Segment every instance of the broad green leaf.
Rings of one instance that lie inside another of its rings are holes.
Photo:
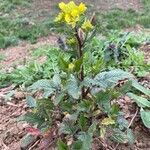
[[[52,88],[51,83],[51,81],[46,79],[43,79],[39,80],[31,85],[28,89],[29,90],[37,90],[35,91],[39,90],[43,90],[45,89],[49,90],[47,89]]]
[[[49,97],[51,94],[54,94],[52,93],[56,90],[53,88],[53,84],[51,80],[44,79],[40,79],[42,80],[39,80],[31,85],[28,89],[29,90],[31,90],[35,92],[39,90],[43,90],[44,91],[43,96],[45,98]]]
[[[114,142],[121,143],[127,143],[128,141],[127,135],[125,133],[118,129],[113,129],[112,134],[110,137],[110,139],[114,141]]]
[[[133,133],[131,129],[128,128],[127,131],[127,137],[130,144],[134,144],[135,142],[135,138]]]
[[[57,142],[58,150],[69,150],[68,146],[60,139],[59,138]]]
[[[142,108],[149,107],[150,107],[150,101],[149,101],[145,98],[138,96],[132,93],[127,93],[128,96],[136,102],[139,107],[144,107]]]
[[[147,128],[150,128],[150,111],[145,111],[145,110],[141,108],[140,113],[142,120],[144,124]]]
[[[27,105],[31,108],[37,107],[36,101],[32,96],[28,96],[26,97]]]
[[[150,90],[146,89],[146,88],[136,81],[134,81],[136,80],[132,81],[132,86],[143,93],[148,96],[150,96]]]
[[[72,74],[69,79],[67,87],[68,93],[68,94],[74,98],[75,99],[79,99],[80,95],[81,92],[79,87],[78,84],[77,80]]]
[[[116,70],[113,70],[106,72],[99,73],[94,79],[96,87],[97,86],[99,86],[103,89],[111,88],[115,86],[118,82],[120,80],[129,79],[134,78],[132,77],[134,76],[129,73],[119,69],[114,69]]]
[[[78,139],[82,141],[82,150],[91,150],[92,144],[92,136],[89,134],[85,132],[81,132],[81,133],[78,138]]]

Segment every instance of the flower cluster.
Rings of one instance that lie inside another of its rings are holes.
[[[72,1],[70,1],[70,2],[66,4],[63,2],[59,3],[59,7],[61,11],[55,19],[56,22],[61,21],[63,21],[67,23],[67,24],[72,26],[72,28],[74,28],[79,20],[80,20],[80,16],[84,14],[87,8],[85,5],[86,4],[81,3],[78,5],[77,5]],[[90,21],[88,21],[87,27],[90,28],[88,27],[92,28],[92,24],[91,26]],[[85,24],[84,27],[86,27]]]

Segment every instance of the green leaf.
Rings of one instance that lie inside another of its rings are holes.
[[[59,63],[58,61],[59,65],[63,71],[67,71],[68,69],[68,65],[70,64],[61,57],[59,57]]]
[[[35,125],[41,126],[45,121],[45,118],[40,116],[37,114],[32,113],[29,113],[25,114],[25,115],[18,118],[17,121],[25,121],[29,123],[31,123]]]
[[[80,59],[76,60],[74,64],[75,66],[74,70],[77,72],[79,72],[82,64],[83,62],[83,58],[78,58]]]
[[[78,141],[75,141],[72,145],[71,150],[82,150],[82,143],[79,139]]]
[[[95,122],[93,122],[91,126],[90,126],[88,130],[88,135],[89,133],[92,137],[93,135],[96,130],[97,123]]]
[[[54,101],[54,105],[57,106],[61,101],[65,95],[65,93],[59,93],[61,94],[57,94]]]
[[[113,129],[112,134],[110,137],[110,139],[114,141],[114,142],[121,143],[127,143],[128,141],[127,135],[125,133],[118,129]]]
[[[61,79],[59,75],[60,74],[55,74],[53,77],[53,83],[55,87],[60,87],[61,83]]]
[[[150,111],[145,111],[145,110],[141,108],[140,113],[142,120],[144,124],[147,128],[150,128]]]
[[[132,86],[143,93],[148,96],[150,96],[150,90],[147,89],[139,83],[137,81],[133,80],[132,82]]]
[[[78,139],[82,141],[82,150],[91,150],[92,146],[92,136],[89,134],[85,132],[81,132],[78,138]]]
[[[58,150],[69,150],[67,145],[60,139],[59,138],[57,142]]]
[[[74,122],[69,120],[70,121],[66,121],[62,123],[61,124],[59,130],[60,135],[61,133],[65,134],[72,135],[77,131],[77,128],[74,124]]]
[[[96,95],[96,101],[100,109],[103,108],[104,111],[108,113],[111,111],[110,101],[111,99],[111,93],[108,91],[104,92],[101,92],[97,94]]]
[[[36,101],[32,96],[28,96],[26,97],[27,105],[31,108],[37,107]]]
[[[144,107],[142,108],[149,107],[150,107],[150,101],[149,101],[145,98],[138,96],[132,93],[127,93],[128,96],[136,102],[139,107]]]
[[[106,72],[99,73],[94,79],[94,82],[96,86],[100,86],[100,88],[105,89],[114,87],[118,82],[120,80],[129,79],[134,78],[132,77],[134,76],[129,73],[119,69],[114,69],[116,70],[113,70]]]
[[[35,91],[40,90],[46,89],[49,90],[47,89],[52,88],[51,83],[51,81],[46,79],[42,79],[40,80],[39,80],[31,85],[28,89],[29,90],[37,90]]]
[[[127,137],[130,144],[134,144],[135,142],[135,138],[133,133],[131,129],[128,128],[127,131]]]
[[[81,113],[79,120],[79,125],[82,131],[83,130],[84,130],[86,126],[87,122],[87,118],[84,118],[86,117],[82,114]]]
[[[33,90],[35,92],[39,90],[43,90],[44,91],[43,96],[45,98],[49,97],[52,93],[53,94],[54,91],[55,93],[55,89],[53,88],[53,84],[50,80],[44,79],[40,79],[42,80],[39,80],[31,85],[28,89],[29,90]]]
[[[69,79],[67,87],[68,93],[68,94],[74,98],[75,99],[79,99],[81,91],[80,93],[80,89],[78,85],[77,79],[72,75],[71,75]]]
[[[119,92],[122,92],[120,93],[125,94],[131,90],[132,82],[133,81],[128,81],[120,87],[119,86],[119,90],[118,88]]]

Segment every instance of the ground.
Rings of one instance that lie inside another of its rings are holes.
[[[18,117],[24,114],[29,110],[26,104],[25,97],[22,92],[16,90],[13,100],[6,103],[5,104],[3,100],[3,96],[9,91],[13,89],[12,85],[8,87],[0,89],[0,119],[1,117],[0,126],[0,150],[20,150],[21,139],[25,136],[26,133],[25,128],[29,125],[26,123],[18,123],[16,120]],[[34,49],[42,45],[48,44],[55,45],[57,40],[57,36],[53,35],[49,35],[43,39],[43,37],[38,39],[36,44],[32,44],[28,42],[22,42],[17,46],[13,47],[9,47],[6,49],[0,49],[0,53],[4,58],[0,63],[0,67],[4,70],[10,71],[15,66],[22,64],[27,61],[25,60],[30,58],[30,52]],[[122,150],[146,150],[150,149],[150,141],[149,143],[150,135],[150,131],[142,126],[138,117],[137,118],[134,123],[134,132],[136,136],[136,142],[133,146],[127,145],[118,145],[115,149]],[[112,4],[107,1],[97,0],[98,5],[100,9],[109,9],[117,6],[117,7],[126,9],[130,8],[138,11],[142,9],[142,5],[139,0],[111,0]],[[32,9],[28,10],[28,9],[21,10],[17,9],[22,13],[27,14],[36,14],[40,14],[42,15],[35,16],[36,20],[38,17],[38,21],[44,20],[43,13],[49,13],[52,5],[49,0],[39,1],[34,0]],[[135,112],[131,112],[134,110],[134,106],[129,99],[126,97],[120,100],[121,106],[122,104],[123,109],[126,109],[125,104],[128,103],[128,113],[133,114],[133,116]],[[141,47],[145,54],[145,59],[146,61],[150,60],[150,44],[144,43]],[[142,82],[147,83],[147,86],[150,90],[150,78],[148,75],[147,78],[142,79]],[[97,150],[96,148],[99,144],[104,142],[95,141],[95,145],[93,146],[93,150]],[[113,148],[117,145],[112,145]],[[34,149],[34,147],[28,149]],[[108,149],[111,149],[109,146]],[[133,28],[130,29],[133,30]]]

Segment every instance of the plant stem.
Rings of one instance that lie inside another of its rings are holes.
[[[79,29],[75,28],[75,35],[78,42],[78,58],[79,58],[83,57],[83,53],[82,49],[84,45],[83,45],[78,33],[78,30]],[[79,74],[80,78],[80,81],[83,81],[84,79],[84,68],[82,63],[81,69]],[[82,100],[85,96],[85,90],[84,85],[81,90],[82,96]]]

